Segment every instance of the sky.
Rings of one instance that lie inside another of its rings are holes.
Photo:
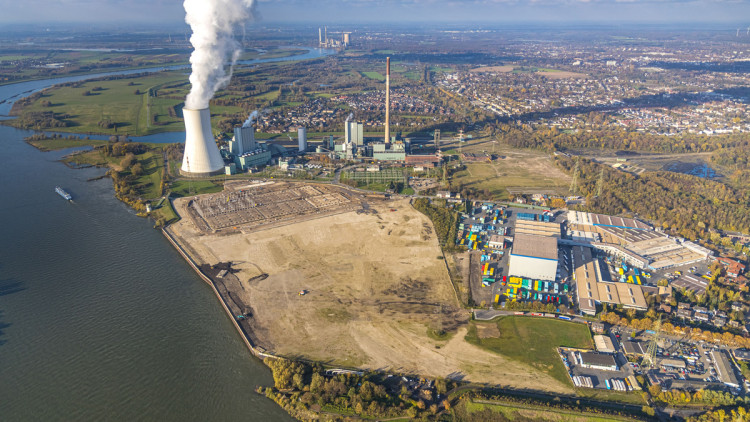
[[[743,24],[750,25],[750,0],[259,0],[258,10],[264,22],[304,22],[334,24],[353,22],[520,22],[634,22],[654,23],[665,22],[701,22]],[[176,24],[185,20],[181,0],[0,0],[0,23],[131,22]]]

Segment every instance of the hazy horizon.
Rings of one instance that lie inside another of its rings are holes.
[[[537,0],[530,1],[512,0],[322,0],[315,2],[300,0],[262,0],[257,3],[262,23],[309,23],[313,24],[433,22],[452,23],[612,23],[630,24],[691,23],[741,24],[737,17],[750,14],[750,1],[744,0]],[[0,18],[0,24],[106,23],[132,23],[174,25],[184,22],[185,13],[181,1],[155,0],[133,0],[126,2],[122,0],[29,0],[22,2],[11,0],[0,0],[0,7],[4,12]]]

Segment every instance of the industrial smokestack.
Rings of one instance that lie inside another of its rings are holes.
[[[385,112],[385,142],[386,144],[390,143],[391,136],[390,135],[390,57],[387,57],[387,61],[386,78],[386,89]]]
[[[186,137],[183,164],[181,168],[181,174],[188,177],[205,177],[221,173],[224,167],[224,163],[212,134],[210,112],[208,108],[198,110],[190,109],[183,109],[183,113],[186,130]]]

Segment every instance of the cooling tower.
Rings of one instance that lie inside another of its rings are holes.
[[[185,149],[181,174],[190,177],[207,177],[213,175],[222,173],[224,168],[224,163],[214,139],[211,128],[210,112],[208,108],[199,110],[183,109],[183,114],[186,131]]]

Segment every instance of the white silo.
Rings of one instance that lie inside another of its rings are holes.
[[[298,144],[299,152],[303,152],[307,150],[307,140],[306,129],[305,127],[301,127],[299,128],[298,129]]]
[[[196,110],[190,109],[183,109],[183,114],[186,131],[186,137],[183,164],[181,168],[181,174],[190,177],[206,177],[224,172],[224,163],[213,137],[211,126],[210,112],[208,108]]]

